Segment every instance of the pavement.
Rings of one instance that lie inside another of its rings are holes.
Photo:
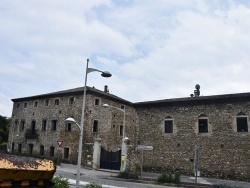
[[[210,178],[198,177],[197,180],[197,184],[195,184],[195,177],[189,176],[181,176],[181,184],[178,186],[187,188],[196,187],[204,188],[209,187],[213,187],[213,185],[224,184],[236,185],[245,188],[250,188],[250,182],[237,181],[231,180],[220,179]],[[119,171],[116,171],[104,169],[98,169],[98,170],[81,167],[80,174],[82,175],[99,178],[102,179],[110,179],[120,181],[135,181],[133,180],[123,179],[115,177],[118,175]],[[149,183],[154,184],[156,179],[161,175],[159,173],[155,173],[143,172],[141,178],[140,176],[140,180],[136,181],[137,182]],[[57,165],[57,171],[60,171],[69,173],[76,174],[77,168],[77,166],[72,164],[61,163],[58,167]],[[75,187],[75,180],[70,179],[69,181],[70,183],[70,187]],[[83,185],[87,184],[87,182],[80,182],[82,186]],[[170,186],[174,186],[173,184],[169,184]],[[111,187],[113,186],[109,186],[107,187]],[[108,186],[103,186],[106,187]]]

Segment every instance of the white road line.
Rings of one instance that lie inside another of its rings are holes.
[[[103,185],[103,184],[101,185],[105,188],[127,188],[125,187],[120,187],[108,185]],[[76,180],[72,179],[68,179],[69,184],[74,185],[76,185]],[[87,182],[81,181],[80,182],[79,181],[80,185],[86,185],[90,183],[91,182]]]

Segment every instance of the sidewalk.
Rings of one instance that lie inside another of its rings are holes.
[[[209,178],[198,177],[197,182],[200,187],[212,187],[212,185],[219,184],[227,184],[240,186],[246,188],[250,188],[250,182],[246,182],[229,180],[228,180]],[[99,178],[105,179],[103,178],[110,179],[116,179],[117,174],[118,176],[119,171],[114,171],[103,169],[96,170],[92,169],[85,168],[81,168],[80,173],[82,174],[81,175]],[[77,166],[75,165],[62,163],[60,166],[57,166],[57,171],[61,171],[69,173],[76,174],[76,172]],[[181,176],[181,182],[182,186],[187,187],[195,187],[195,177],[185,176]],[[157,179],[160,175],[161,174],[155,173],[142,172],[142,181],[153,181]],[[124,181],[128,181],[130,180],[124,179],[122,180]]]

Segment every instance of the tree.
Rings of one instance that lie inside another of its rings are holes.
[[[5,117],[0,115],[0,144],[4,142],[8,142],[9,128],[10,128],[11,118]]]

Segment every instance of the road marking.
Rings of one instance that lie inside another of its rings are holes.
[[[101,185],[105,188],[127,188],[125,187],[120,187],[108,185],[103,185],[103,184]],[[68,179],[69,184],[74,185],[76,185],[76,180],[72,179]],[[86,185],[90,183],[91,182],[87,182],[81,181],[78,183],[81,185]]]

